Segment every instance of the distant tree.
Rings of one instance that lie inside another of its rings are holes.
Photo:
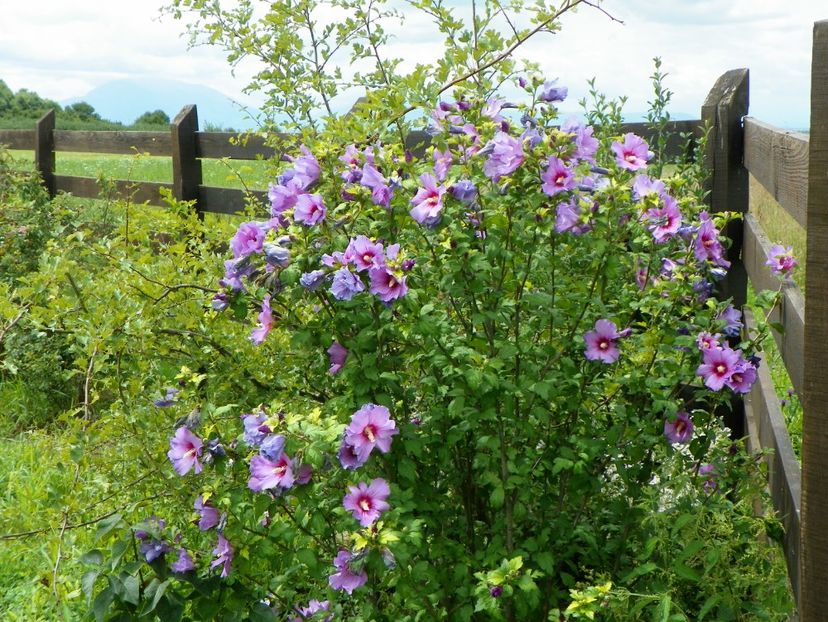
[[[81,101],[70,105],[65,108],[65,113],[74,117],[82,121],[101,120],[100,116],[91,105],[86,102]]]
[[[35,118],[41,115],[50,109],[55,109],[58,113],[62,110],[61,106],[56,102],[52,100],[42,98],[35,92],[25,89],[21,89],[14,95],[14,103],[11,110],[12,115],[29,118]]]
[[[134,125],[166,125],[170,123],[170,117],[162,110],[159,109],[151,112],[148,111],[144,113],[135,120]]]
[[[11,110],[14,100],[14,93],[6,84],[3,80],[0,80],[0,116]]]

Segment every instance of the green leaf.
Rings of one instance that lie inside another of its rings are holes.
[[[698,618],[699,622],[702,622],[707,615],[717,605],[722,596],[714,594],[707,598],[704,603],[700,609],[698,614]]]
[[[490,502],[493,509],[497,509],[503,506],[505,496],[503,487],[498,485],[492,491],[490,498]]]
[[[672,566],[672,570],[679,576],[684,579],[694,582],[700,581],[701,575],[694,569],[681,562],[675,562]]]
[[[120,524],[122,520],[122,514],[117,513],[99,522],[98,525],[95,538],[99,540],[106,536],[108,534]]]
[[[94,549],[81,556],[80,560],[83,564],[94,565],[99,565],[103,563],[104,557],[102,552],[98,549]]]
[[[622,584],[627,584],[634,579],[652,572],[658,568],[657,563],[649,562],[635,568],[622,579]]]
[[[107,588],[98,593],[93,603],[92,610],[96,620],[96,622],[103,622],[114,598],[114,594],[108,586]]]
[[[100,570],[89,570],[83,574],[81,582],[82,589],[87,598],[87,602],[90,600],[94,591],[94,585],[100,573]]]
[[[121,595],[122,600],[129,603],[137,606],[139,604],[140,592],[140,584],[138,578],[134,576],[122,573],[120,578],[121,578],[123,585],[123,589]]]
[[[669,622],[671,607],[671,597],[668,593],[662,596],[655,614],[654,619],[658,622]]]

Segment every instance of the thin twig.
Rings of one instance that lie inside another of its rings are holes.
[[[26,303],[20,310],[18,314],[12,319],[10,323],[1,330],[0,331],[0,342],[1,344],[5,337],[8,333],[24,316],[31,306],[31,303]]]

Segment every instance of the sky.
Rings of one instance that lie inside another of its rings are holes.
[[[652,95],[650,80],[655,55],[661,57],[668,87],[674,92],[670,111],[697,117],[701,104],[718,76],[730,68],[750,68],[750,115],[784,128],[808,127],[810,64],[813,21],[828,18],[828,2],[821,0],[606,0],[600,5],[624,24],[613,21],[597,10],[584,7],[563,17],[561,33],[540,35],[520,49],[520,55],[539,62],[546,76],[570,88],[570,101],[561,108],[577,109],[576,101],[588,92],[587,80],[594,77],[599,90],[611,97],[628,96],[628,112],[644,112]],[[130,77],[158,77],[209,86],[244,104],[256,106],[261,99],[241,92],[257,66],[247,62],[231,69],[220,50],[204,46],[188,49],[183,24],[158,12],[163,0],[0,0],[0,77],[14,90],[25,88],[57,101],[81,96],[108,80]],[[440,41],[422,16],[412,15],[403,24],[389,24],[388,30],[396,35],[388,53],[404,59],[402,68],[412,68],[414,63],[437,59]],[[461,13],[469,7],[471,0],[451,0]]]

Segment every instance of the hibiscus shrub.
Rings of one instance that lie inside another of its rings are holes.
[[[730,439],[721,414],[756,381],[757,337],[743,339],[740,312],[712,295],[729,264],[719,231],[732,215],[707,213],[699,203],[701,176],[648,177],[652,154],[640,136],[618,133],[618,119],[605,115],[600,126],[555,117],[567,90],[537,78],[519,80],[525,102],[516,104],[459,90],[430,115],[431,145],[412,154],[395,141],[347,145],[321,140],[300,149],[270,189],[271,214],[239,226],[211,312],[252,321],[249,339],[265,353],[272,399],[265,403],[210,404],[203,392],[171,390],[157,405],[170,408],[169,483],[192,511],[148,518],[117,544],[111,558],[92,560],[112,578],[96,595],[115,616],[154,613],[165,619],[530,620],[591,618],[603,610],[608,619],[669,619],[783,619],[784,577],[756,538],[766,523],[752,516],[756,464]],[[134,556],[124,554],[130,538],[137,544]],[[732,525],[725,547],[720,524]]]

